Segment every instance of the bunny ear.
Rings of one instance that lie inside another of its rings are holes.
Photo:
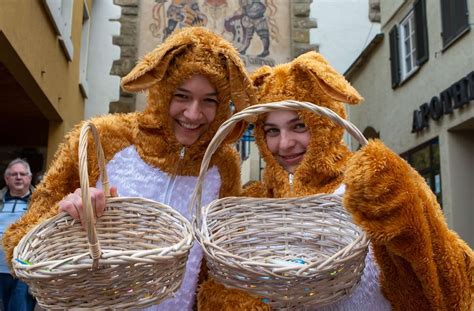
[[[227,68],[229,75],[229,83],[232,103],[233,102],[235,109],[234,113],[238,112],[255,103],[255,96],[253,86],[240,59],[241,58],[236,58],[232,55],[226,54],[225,57],[227,64]],[[227,143],[234,142],[242,136],[248,125],[246,121],[242,121],[237,123],[231,133],[226,137],[225,142]]]
[[[357,104],[363,101],[362,97],[355,88],[353,88],[347,80],[333,68],[330,65],[324,58],[325,57],[313,51],[304,54],[295,59],[292,67],[296,70],[300,70],[306,72],[314,81],[317,86],[327,95],[335,100],[346,103],[353,104]]]
[[[231,97],[233,103],[235,107],[235,112],[239,112],[255,102],[253,86],[241,61],[240,58],[237,58],[232,55],[226,55],[227,68],[229,75],[229,81]]]
[[[253,85],[258,88],[259,87],[263,84],[266,78],[271,74],[272,70],[270,66],[266,65],[264,65],[252,73],[251,78],[253,82]]]
[[[190,46],[190,43],[177,45],[159,47],[148,54],[133,68],[131,72],[122,79],[121,85],[124,90],[131,92],[138,92],[149,88],[160,81],[163,77],[167,70],[171,61],[178,55],[182,53],[186,48]]]

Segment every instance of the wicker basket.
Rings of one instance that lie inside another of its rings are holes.
[[[364,268],[369,241],[364,232],[354,224],[342,204],[341,196],[336,194],[307,196],[298,198],[274,199],[239,197],[229,197],[216,200],[204,207],[200,207],[203,177],[208,167],[212,154],[238,121],[253,119],[256,115],[279,110],[296,110],[307,109],[320,115],[328,117],[344,127],[364,145],[368,142],[357,128],[330,110],[307,103],[292,101],[284,101],[250,107],[236,114],[222,125],[206,151],[201,168],[199,180],[193,195],[192,205],[197,211],[193,223],[194,235],[204,249],[206,259],[211,275],[219,282],[227,286],[244,290],[270,304],[271,308],[284,309],[303,309],[308,306],[317,307],[332,303],[351,293],[359,282]]]
[[[181,285],[189,252],[193,242],[192,228],[189,222],[180,214],[169,206],[142,198],[121,197],[107,197],[105,213],[95,223],[89,192],[89,181],[87,165],[87,138],[89,129],[93,135],[104,190],[106,197],[109,193],[104,156],[97,131],[92,123],[85,123],[80,134],[79,153],[80,180],[85,210],[85,223],[87,232],[67,214],[62,213],[40,224],[25,235],[14,250],[13,265],[16,275],[30,286],[31,293],[36,297],[40,306],[47,309],[91,308],[96,309],[121,309],[145,307],[157,303],[173,294]]]

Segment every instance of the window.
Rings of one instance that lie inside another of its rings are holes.
[[[415,33],[414,20],[414,15],[412,10],[408,16],[404,19],[400,25],[400,45],[399,49],[401,53],[400,52],[401,66],[401,70],[402,80],[412,73],[417,66],[416,61]]]
[[[59,41],[65,53],[68,60],[71,61],[73,56],[73,46],[71,36],[71,27],[72,17],[73,1],[69,0],[43,0],[46,8],[49,14],[54,26],[58,36]]]
[[[468,18],[467,1],[465,0],[441,0],[441,7],[442,31],[443,49],[448,47],[455,41],[470,29]]]
[[[390,56],[392,80],[392,88],[397,87],[402,82],[409,78],[420,66],[426,62],[429,58],[425,0],[416,0],[412,9],[400,24],[394,26],[389,32],[390,46]]]
[[[88,95],[87,70],[88,62],[89,38],[90,34],[90,15],[89,10],[87,6],[87,2],[84,0],[83,9],[83,18],[81,43],[80,60],[80,89],[84,97],[87,99]]]
[[[435,138],[401,155],[411,166],[417,170],[419,174],[423,177],[437,198],[439,204],[442,205],[442,197],[441,184],[440,167],[439,144],[438,138]]]
[[[237,146],[237,150],[238,150],[241,156],[241,161],[244,161],[248,159],[250,154],[250,148],[251,144],[250,143],[255,140],[253,132],[253,124],[249,124],[249,125]]]

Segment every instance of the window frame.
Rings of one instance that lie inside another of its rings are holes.
[[[90,12],[86,0],[83,0],[83,14],[82,31],[81,40],[80,63],[80,70],[79,85],[82,95],[86,98],[88,98],[88,90],[89,92],[87,77],[88,59],[89,49],[90,27],[91,22],[90,17]]]
[[[429,181],[426,182],[430,188],[437,198],[437,200],[442,209],[442,189],[443,189],[441,181],[441,163],[439,145],[439,137],[435,137],[399,155],[403,158],[426,180],[426,176],[429,175]],[[412,156],[419,152],[427,147],[429,151],[429,163],[428,167],[421,169],[415,167],[414,165]],[[434,156],[434,146],[437,146],[438,150],[438,161],[435,161]],[[436,186],[439,185],[439,193],[436,192]],[[434,166],[436,162],[439,166]]]
[[[417,41],[415,26],[415,14],[413,8],[402,20],[398,25],[399,31],[398,45],[399,53],[400,77],[400,83],[409,78],[413,73],[417,71],[418,67],[417,60],[417,52],[416,39]],[[410,58],[411,67],[408,71],[406,62],[408,57]],[[410,46],[410,51],[407,51],[406,45],[407,39]],[[409,33],[407,37],[405,24],[409,26]]]
[[[390,59],[392,90],[401,85],[416,73],[429,58],[428,28],[427,24],[426,5],[426,0],[415,0],[407,13],[400,22],[395,24],[389,31]],[[404,25],[408,23],[410,27],[410,43],[411,49],[410,51],[412,68],[407,69],[406,61],[407,51],[404,45],[406,36]]]
[[[71,34],[73,11],[73,1],[69,0],[43,0],[43,3],[48,13],[57,34],[61,46],[69,62],[73,60],[74,49],[72,41]]]
[[[440,0],[440,4],[441,32],[442,43],[443,45],[442,50],[443,52],[456,42],[466,33],[470,31],[469,14],[467,0]],[[460,22],[456,29],[449,29],[448,25],[451,26],[456,22]],[[447,6],[454,10],[446,13]],[[462,15],[466,19],[462,21],[458,14]],[[445,34],[450,30],[452,30],[452,33]],[[464,22],[464,24],[460,23]]]

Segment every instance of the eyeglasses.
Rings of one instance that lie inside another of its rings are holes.
[[[15,177],[19,175],[20,177],[24,177],[29,176],[29,174],[24,172],[19,172],[13,173],[9,172],[8,174],[7,172],[7,176],[11,177]]]

